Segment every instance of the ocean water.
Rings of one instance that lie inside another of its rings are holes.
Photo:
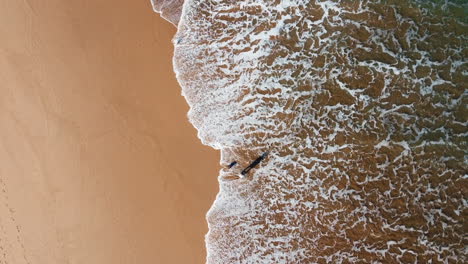
[[[219,0],[185,0],[175,39],[174,67],[184,95],[190,106],[189,118],[203,143],[221,151],[220,191],[207,215],[209,232],[206,236],[207,263],[467,263],[468,207],[467,121],[468,21],[466,1],[395,1]],[[269,151],[268,157],[244,177],[239,173],[264,151]],[[226,167],[233,161],[239,162],[233,168]]]

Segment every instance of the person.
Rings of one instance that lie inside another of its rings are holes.
[[[247,167],[241,172],[241,175],[245,176],[250,170],[256,166],[264,159],[265,159],[269,152],[267,152],[269,151],[265,152],[260,156],[256,159]]]
[[[235,161],[231,162],[228,166],[228,168],[231,168],[237,164],[237,161]]]

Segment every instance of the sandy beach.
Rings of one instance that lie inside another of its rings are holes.
[[[110,0],[86,1],[14,1],[0,0],[0,174],[0,263],[16,264],[85,263],[89,264],[122,263],[203,263],[205,259],[204,235],[207,231],[205,215],[216,195],[217,187],[218,156],[217,152],[201,144],[186,116],[188,108],[173,74],[171,61],[173,50],[170,40],[175,33],[175,27],[153,12],[149,0],[136,1]]]

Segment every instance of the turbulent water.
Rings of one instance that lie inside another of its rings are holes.
[[[466,1],[328,1],[286,0],[265,1],[251,0],[186,0],[174,40],[175,50],[174,60],[177,77],[190,107],[189,117],[203,143],[221,151],[223,167],[235,160],[239,165],[219,171],[220,193],[207,215],[209,231],[206,237],[207,263],[467,263],[468,215],[467,111],[468,34]],[[269,151],[269,156],[243,178],[239,172],[264,151]]]

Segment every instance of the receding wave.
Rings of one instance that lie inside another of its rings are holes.
[[[462,263],[467,261],[467,136],[468,101],[467,92],[467,4],[461,1],[318,1],[296,0],[259,1],[221,0],[187,0],[184,5],[177,35],[174,39],[175,51],[175,70],[184,95],[190,106],[189,119],[197,129],[202,142],[221,151],[220,191],[207,216],[209,227],[206,242],[209,263]],[[268,151],[266,158],[242,177],[241,171],[260,155]]]
[[[160,13],[162,17],[176,26],[177,26],[180,19],[183,4],[184,0],[151,0],[151,2],[154,11]]]

